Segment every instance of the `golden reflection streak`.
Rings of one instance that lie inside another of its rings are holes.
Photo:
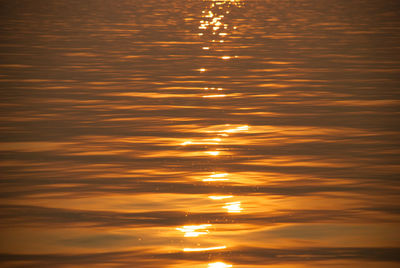
[[[204,179],[202,180],[204,181],[225,181],[229,180],[227,178],[223,178],[229,175],[228,173],[216,173],[218,174],[213,174],[208,177],[210,178]]]
[[[216,13],[219,13],[218,9],[223,9],[220,7],[215,11],[216,6],[226,5],[228,6],[233,5],[240,6],[242,3],[238,0],[213,0],[208,10],[202,10],[203,15],[198,28],[205,31],[211,29],[212,34],[224,37],[229,34],[225,32],[219,32],[223,29],[228,29],[228,24],[222,23],[224,15]],[[197,225],[185,226],[176,229],[185,233],[185,237],[197,237],[200,235],[208,233],[207,227],[212,226],[210,224],[206,225]],[[227,124],[228,129],[225,129],[213,132],[220,136],[228,136],[228,133],[234,133],[248,130],[249,126],[246,125],[242,126],[231,127]],[[225,177],[230,174],[227,173],[214,173],[202,181],[224,181],[229,180]],[[236,213],[241,212],[242,208],[240,207],[241,202],[226,203],[225,209],[226,207],[229,213]],[[194,252],[215,250],[227,248],[225,246],[219,246],[221,247],[198,248],[184,248],[183,252]],[[221,262],[216,262],[212,263],[209,263],[208,268],[221,268],[232,267],[232,265]],[[210,95],[204,95],[203,98],[222,98],[228,96],[224,94],[214,94]],[[210,199],[215,200],[220,200],[232,198],[234,196],[209,196]],[[214,156],[218,156],[221,152],[217,150],[213,151],[207,151],[204,153]],[[184,146],[186,145],[197,144],[191,141],[186,141],[181,144]],[[232,58],[231,56],[222,56],[221,60],[228,60]],[[209,45],[202,46],[202,50],[211,50]],[[201,68],[197,70],[201,73],[206,72],[206,68]],[[215,90],[216,88],[211,88],[206,87],[205,90]],[[213,140],[219,142],[221,139],[215,139]],[[200,37],[205,33],[199,33]],[[225,40],[219,40],[220,44]],[[229,10],[224,13],[229,14]],[[222,88],[217,88],[218,90],[222,90]],[[214,43],[217,40],[213,40]]]
[[[221,262],[217,262],[213,263],[209,263],[208,265],[208,268],[228,268],[233,267],[232,265]]]
[[[224,94],[220,94],[216,95],[206,95],[202,97],[204,98],[214,98],[225,97],[228,95]]]
[[[185,141],[187,142],[184,142],[180,145],[186,146],[184,145],[194,144],[190,141]]]
[[[230,129],[222,131],[223,132],[231,133],[235,133],[241,131],[245,131],[249,129],[249,126],[245,125],[245,126],[238,127],[233,129]]]
[[[235,196],[230,195],[228,196],[209,196],[210,199],[215,200],[220,200],[232,198]]]
[[[210,87],[205,87],[204,90],[216,90],[220,91],[224,89],[222,88],[218,87],[220,88]]]
[[[217,125],[205,128],[202,130],[200,131],[207,133],[221,133],[217,135],[220,135],[227,136],[226,132],[227,133],[235,133],[243,131],[248,131],[250,128],[250,126],[246,125],[236,125],[226,124],[224,125]]]
[[[241,202],[239,201],[236,202],[234,202],[224,203],[227,205],[223,207],[223,208],[227,209],[228,213],[239,213],[244,209],[242,208],[241,207]]]
[[[221,179],[217,179],[210,178],[206,179],[203,179],[204,182],[217,181],[227,181],[230,179],[224,179],[226,178]]]
[[[180,144],[181,146],[192,145],[218,145],[221,141],[221,139],[219,138],[214,138],[212,139],[204,139],[201,141],[186,141]]]
[[[214,174],[210,175],[210,177],[215,178],[225,177],[229,175],[229,173],[216,173],[218,174]]]
[[[207,229],[207,228],[213,226],[210,224],[204,224],[200,225],[194,225],[184,226],[181,228],[176,228],[176,230],[180,231],[184,233],[185,233],[184,237],[198,237],[199,235],[208,234],[209,232]],[[198,231],[199,230],[201,231]]]
[[[229,14],[230,12],[229,10],[223,11],[224,7],[227,8],[234,6],[241,7],[244,2],[237,0],[221,1],[213,1],[206,9],[202,11],[202,18],[199,22],[198,30],[199,29],[203,31],[208,31],[214,35],[217,35],[223,37],[229,34],[225,32],[218,32],[222,30],[227,30],[229,25],[224,22],[225,15],[224,14]],[[198,33],[198,35],[203,36],[205,33]],[[233,25],[233,29],[237,30],[237,27]],[[223,43],[223,40],[219,40],[219,42]],[[212,40],[213,43],[217,40]],[[220,13],[225,13],[221,15]]]
[[[226,246],[219,246],[217,247],[200,248],[184,248],[183,251],[186,252],[192,252],[209,251],[216,250],[225,249],[228,247]]]
[[[205,153],[213,156],[217,156],[221,153],[218,151],[207,151]]]

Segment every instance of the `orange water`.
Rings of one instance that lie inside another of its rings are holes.
[[[399,138],[400,7],[397,1],[353,0],[214,0],[97,0],[21,1],[1,1],[0,39],[1,133],[1,221],[0,266],[5,267],[180,267],[207,268],[398,267],[400,262],[399,207]]]

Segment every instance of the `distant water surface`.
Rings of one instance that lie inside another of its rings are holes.
[[[31,267],[246,268],[269,267],[274,268],[333,267],[394,268],[400,265],[399,131],[400,101],[400,3],[396,0],[212,0],[84,0],[24,0],[10,1],[0,0],[0,87],[1,222],[0,265],[4,267]]]

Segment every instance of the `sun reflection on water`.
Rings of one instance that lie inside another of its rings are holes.
[[[237,202],[233,202],[225,203],[226,207],[225,205],[223,208],[227,209],[228,213],[239,213],[244,209],[242,208],[241,207],[241,202],[239,201],[235,201]]]
[[[195,268],[258,267],[396,267],[396,263],[377,263],[383,260],[398,260],[399,223],[398,176],[398,98],[398,45],[400,24],[389,19],[396,14],[389,3],[374,10],[372,1],[247,1],[247,10],[238,10],[242,1],[205,0],[197,1],[117,1],[118,5],[104,5],[104,1],[92,1],[84,7],[76,1],[60,0],[43,9],[41,5],[10,5],[2,21],[6,27],[1,52],[4,64],[0,64],[3,93],[1,124],[4,139],[0,144],[2,179],[2,234],[7,242],[0,245],[1,261],[7,266],[57,267],[69,263],[73,266],[114,266]],[[77,9],[61,10],[77,2]],[[202,4],[204,13],[194,14]],[[358,6],[357,2],[371,2]],[[364,265],[362,259],[372,262]]]
[[[233,267],[232,265],[221,262],[217,262],[213,263],[209,263],[208,265],[208,268],[228,268]]]
[[[198,34],[203,41],[200,47],[204,54],[206,54],[205,58],[215,58],[225,60],[229,60],[233,58],[237,58],[237,56],[228,56],[236,54],[222,47],[229,36],[234,33],[238,26],[232,25],[229,15],[234,7],[242,7],[243,1],[238,0],[214,0],[207,2],[207,6],[202,12],[202,16],[196,31],[200,31]],[[249,125],[231,124],[224,125],[216,125],[204,128],[197,129],[197,132],[216,136],[218,138],[210,139],[187,140],[181,143],[182,146],[195,145],[218,145],[222,141],[222,137],[227,137],[231,134],[249,131]],[[185,237],[196,237],[209,234],[209,229],[212,225],[210,224],[204,224],[200,225],[186,225],[175,229],[183,232]],[[203,87],[204,90],[210,91],[214,91],[201,97],[209,100],[225,98],[225,101],[229,97],[237,97],[239,94],[215,94],[215,91],[222,91],[224,88],[220,86],[211,85]],[[204,182],[228,182],[229,173],[214,172],[201,180]],[[226,203],[223,207],[229,213],[240,213],[242,210],[240,201]],[[184,248],[183,252],[195,252],[219,250],[228,248],[225,246],[215,246],[217,247],[189,248]],[[215,148],[202,152],[210,156],[229,155],[223,148]],[[232,265],[219,261],[207,264],[209,268],[225,268],[232,267]],[[208,198],[216,201],[229,199],[235,197],[232,195],[210,195]],[[208,71],[207,65],[200,65],[197,70],[201,73]]]
[[[203,139],[196,141],[191,141],[193,140],[186,141],[180,144],[181,146],[194,145],[217,145],[223,140],[220,138],[214,138],[210,139]]]
[[[215,173],[217,174],[213,174],[208,177],[210,178],[204,179],[202,180],[204,181],[226,181],[230,180],[224,177],[226,177],[230,174],[226,173]]]
[[[228,95],[222,94],[217,94],[219,95],[215,94],[217,95],[204,95],[203,98],[218,98],[225,97]]]
[[[197,237],[200,235],[204,235],[209,233],[208,228],[212,226],[211,224],[204,224],[200,225],[194,225],[184,226],[180,228],[177,228],[175,229],[184,233],[184,237]]]
[[[218,156],[220,153],[220,151],[206,151],[205,153],[210,155],[213,156]]]
[[[183,251],[186,252],[194,252],[209,251],[225,249],[228,247],[226,246],[219,246],[215,247],[199,248],[184,248]]]
[[[250,126],[246,125],[236,125],[226,124],[224,125],[218,125],[210,127],[206,129],[205,128],[205,132],[210,133],[236,133],[249,130],[250,128]]]
[[[235,196],[230,195],[228,196],[209,196],[210,199],[215,200],[220,200],[232,198]]]
[[[211,87],[210,87],[205,87],[204,90],[216,90],[220,91],[224,89],[220,87],[219,88]]]

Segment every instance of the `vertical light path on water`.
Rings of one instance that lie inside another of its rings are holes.
[[[152,268],[398,268],[400,261],[400,140],[399,118],[400,112],[400,4],[398,0],[50,0],[0,0],[0,220],[0,267],[77,268],[85,267]]]
[[[199,57],[203,58],[202,65],[197,67],[199,81],[206,81],[203,87],[202,97],[204,101],[211,102],[215,99],[225,98],[229,98],[235,95],[229,92],[229,87],[231,82],[228,75],[224,75],[224,71],[229,73],[230,69],[222,64],[219,66],[212,66],[216,58],[223,62],[234,61],[239,60],[238,51],[238,47],[234,46],[227,47],[226,44],[229,43],[229,38],[234,35],[237,29],[241,25],[232,25],[229,18],[231,13],[241,8],[244,2],[240,0],[213,0],[211,1],[204,1],[204,6],[198,28],[198,32],[194,33],[200,40],[200,45],[199,49],[204,53]],[[246,132],[250,128],[246,123],[240,124],[228,122],[226,124],[210,126],[204,131],[208,134],[210,138],[198,141],[188,140],[180,145],[188,147],[194,145],[204,145],[206,150],[203,152],[206,157],[212,157],[211,162],[215,162],[217,157],[232,157],[229,151],[219,145],[224,144],[225,148],[230,146],[230,136]],[[195,246],[182,248],[187,255],[193,252],[208,252],[229,251],[231,245],[224,244],[222,241],[204,241],[208,244],[205,246],[200,243],[193,242],[197,237],[210,234],[210,232],[218,232],[218,227],[213,226],[209,220],[201,224],[191,225],[186,225],[176,229],[188,240],[187,243]],[[214,195],[209,195],[205,202],[213,202],[227,211],[225,219],[229,223],[229,214],[234,213],[241,213],[243,209],[240,196],[235,196],[231,194],[218,194]],[[230,177],[229,170],[219,167],[214,163],[208,167],[211,173],[201,179],[204,184],[211,185],[215,184],[221,187],[232,182]],[[234,267],[225,260],[218,259],[218,255],[208,264],[208,268],[221,268]],[[222,70],[222,74],[213,76],[219,78],[219,84],[214,81],[207,81],[202,75],[208,73],[216,71],[218,67]],[[220,111],[216,111],[214,117],[217,118],[221,116]],[[198,135],[201,135],[201,128]],[[207,103],[207,107],[211,104]]]

